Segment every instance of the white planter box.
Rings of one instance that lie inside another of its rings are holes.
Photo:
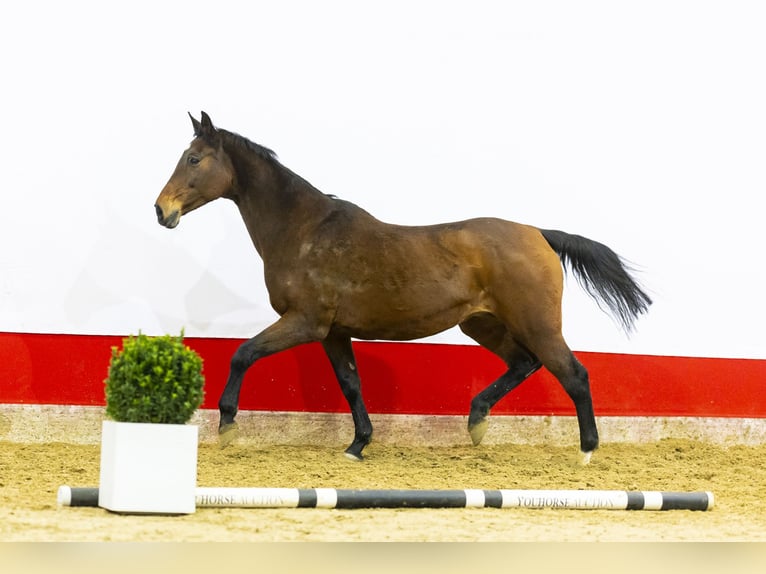
[[[195,496],[197,476],[198,426],[188,425],[118,422],[106,420],[102,424],[101,458],[99,492],[99,506],[111,511],[129,513],[186,514],[195,512]]]

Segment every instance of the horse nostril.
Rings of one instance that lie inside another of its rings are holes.
[[[155,204],[155,208],[158,221],[160,224],[163,220],[163,212],[161,207],[157,204]]]

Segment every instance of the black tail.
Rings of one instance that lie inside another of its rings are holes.
[[[631,332],[636,318],[647,311],[652,302],[650,298],[630,275],[630,269],[618,255],[607,246],[584,237],[555,230],[539,230],[560,258],[565,270],[570,266],[578,282],[584,289],[599,305],[603,309],[602,302],[619,321],[627,333]]]

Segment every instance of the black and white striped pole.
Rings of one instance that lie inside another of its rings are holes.
[[[323,508],[348,509],[371,508],[541,508],[621,510],[711,510],[715,504],[712,492],[621,491],[617,490],[503,490],[461,489],[437,490],[397,489],[271,488],[197,487],[196,492],[196,508]],[[82,488],[61,486],[58,491],[58,503],[62,506],[98,506],[98,488]]]

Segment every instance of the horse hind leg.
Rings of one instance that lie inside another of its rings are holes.
[[[516,360],[508,360],[509,368],[504,374],[478,394],[472,399],[468,422],[468,430],[475,447],[480,444],[486,432],[489,422],[489,412],[495,404],[540,368],[541,363],[529,355],[521,352],[516,356]]]
[[[599,437],[594,412],[588,374],[587,370],[577,359],[559,335],[553,343],[549,342],[541,346],[538,352],[543,364],[558,380],[574,404],[576,412],[580,436],[581,463],[586,466],[590,461],[592,453],[599,447]]]
[[[487,430],[489,422],[489,412],[494,405],[541,367],[541,362],[514,341],[504,324],[491,314],[474,315],[459,325],[461,330],[477,342],[503,359],[508,367],[506,372],[474,397],[471,402],[468,420],[468,429],[472,442],[476,446],[480,444]]]
[[[362,397],[360,379],[357,369],[350,338],[330,334],[322,343],[326,354],[329,359],[341,388],[342,392],[350,407],[355,429],[354,441],[345,451],[345,455],[352,460],[359,461],[363,460],[362,450],[371,442],[373,428]]]

